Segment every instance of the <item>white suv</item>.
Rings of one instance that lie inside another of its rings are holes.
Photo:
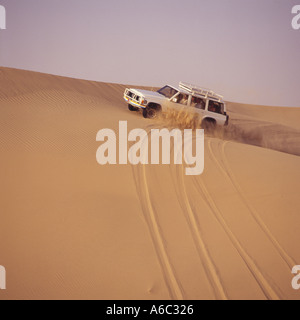
[[[137,89],[126,89],[124,93],[124,98],[128,105],[129,111],[136,111],[143,108],[143,116],[146,118],[155,118],[159,112],[167,110],[168,108],[180,110],[184,108],[193,113],[202,119],[201,123],[203,128],[211,128],[217,125],[228,125],[229,117],[226,113],[226,106],[222,96],[215,93],[213,91],[189,84],[180,82],[179,88],[168,85],[160,89],[156,92]]]

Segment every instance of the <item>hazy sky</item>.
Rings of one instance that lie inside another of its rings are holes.
[[[294,30],[291,25],[293,5],[300,4],[300,0],[57,0],[0,0],[0,4],[5,6],[7,14],[7,30],[0,30],[0,65],[5,66],[100,81],[158,86],[168,83],[176,85],[180,81],[192,82],[212,89],[224,95],[226,100],[259,104],[290,106],[300,106],[300,30]]]

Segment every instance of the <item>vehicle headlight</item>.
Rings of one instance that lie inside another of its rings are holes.
[[[143,105],[147,105],[147,100],[144,99],[142,102]]]

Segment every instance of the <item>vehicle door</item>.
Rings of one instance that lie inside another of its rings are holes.
[[[206,111],[205,113],[207,101],[204,99],[196,96],[192,96],[191,103],[191,107],[194,113],[200,115],[201,118],[203,118],[206,113]]]
[[[207,116],[208,116],[216,120],[219,125],[224,125],[225,121],[226,121],[226,117],[224,114],[224,104],[220,102],[214,101],[209,101],[208,103],[207,112]]]

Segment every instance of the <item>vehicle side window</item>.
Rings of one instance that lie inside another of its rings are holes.
[[[178,94],[178,91],[171,87],[167,86],[164,87],[157,91],[159,93],[163,95],[168,98],[172,98],[177,92]]]
[[[221,114],[222,112],[222,104],[218,102],[212,101],[210,101],[209,104],[208,111]]]
[[[199,109],[205,110],[206,105],[205,100],[198,97],[192,97],[191,106]]]
[[[173,99],[173,102],[184,105],[187,105],[189,96],[187,94],[183,94],[181,93]]]

